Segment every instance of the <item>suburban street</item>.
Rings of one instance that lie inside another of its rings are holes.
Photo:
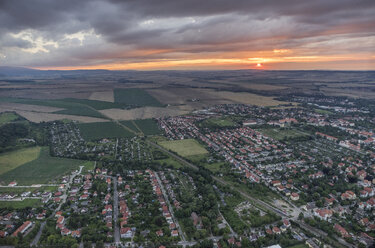
[[[113,195],[113,216],[114,234],[114,240],[116,244],[119,244],[120,242],[120,231],[118,221],[118,214],[119,216],[118,210],[119,212],[118,205],[118,200],[117,181],[117,177],[115,176],[113,177],[111,177],[113,181],[114,188]]]
[[[186,242],[186,239],[184,234],[182,230],[180,225],[179,224],[177,219],[174,215],[173,207],[171,206],[168,195],[165,190],[164,186],[161,181],[158,174],[155,171],[155,175],[158,182],[161,188],[161,190],[166,201],[173,220],[176,225],[177,229],[178,227],[179,234],[182,240],[182,242]]]

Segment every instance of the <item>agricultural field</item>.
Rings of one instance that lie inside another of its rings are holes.
[[[119,103],[134,107],[151,106],[158,107],[162,107],[163,105],[157,100],[152,96],[145,91],[145,90],[137,88],[133,88],[129,89],[115,89],[114,92],[114,97],[115,103]]]
[[[84,116],[63,114],[46,113],[42,112],[28,111],[16,110],[16,113],[20,115],[29,121],[32,122],[36,123],[53,121],[58,120],[72,120],[84,123],[102,122],[106,122],[110,120],[107,119]]]
[[[112,103],[104,102],[89,100],[84,100],[74,99],[47,100],[29,99],[23,98],[3,98],[1,101],[3,102],[18,103],[30,105],[38,105],[50,107],[60,108],[61,110],[56,111],[52,113],[61,114],[71,115],[86,116],[100,118],[107,118],[99,112],[95,110],[92,106],[98,107],[102,107],[110,105],[113,106],[117,106]]]
[[[16,180],[19,185],[43,184],[53,180],[58,177],[70,171],[78,169],[80,165],[84,164],[86,161],[53,157],[49,155],[49,147],[42,147],[39,156],[35,159],[29,162],[23,164],[0,175],[0,182],[3,184],[7,184],[12,181]]]
[[[144,135],[156,135],[161,134],[161,131],[158,126],[156,121],[153,119],[146,119],[142,120],[136,120],[134,121],[137,127],[141,130]]]
[[[0,126],[4,124],[18,120],[20,118],[17,114],[9,112],[3,112],[5,113],[0,113]]]
[[[276,100],[272,97],[264,96],[259,95],[245,92],[236,92],[222,91],[204,90],[209,94],[218,98],[221,98],[232,101],[232,102],[237,103],[248,104],[260,106],[275,106],[285,104],[290,104],[290,102],[285,102]]]
[[[113,90],[108,91],[94,92],[90,95],[89,99],[92,100],[102,101],[109,102],[114,102],[114,94]]]
[[[205,148],[200,145],[196,140],[192,139],[186,139],[182,140],[164,141],[157,143],[167,149],[177,153],[179,155],[183,157],[186,157],[196,155],[207,154],[208,152]]]
[[[133,131],[137,133],[141,132],[141,129],[140,131],[139,127],[136,126],[134,121],[132,120],[128,120],[130,121],[120,121],[120,123]]]
[[[88,123],[78,124],[78,126],[81,132],[82,137],[86,140],[96,140],[106,138],[127,138],[132,137],[135,135],[123,127],[113,122],[99,122],[97,123]]]
[[[0,154],[0,175],[1,175],[18,167],[24,164],[34,160],[37,159],[40,153],[41,149],[40,147],[33,147],[29,148],[26,148],[14,151],[4,153]]]
[[[98,111],[112,119],[117,120],[127,120],[144,119],[157,118],[169,116],[175,116],[185,114],[186,114],[190,111],[184,110],[179,109],[181,108],[175,107],[151,107],[147,106],[149,107],[143,107],[131,109],[111,109],[99,110],[101,111]]]
[[[86,105],[97,110],[100,110],[114,108],[120,108],[124,107],[124,104],[115,103],[106,101],[102,101],[86,99],[78,99],[71,98],[67,99],[63,99],[70,102],[75,103]]]

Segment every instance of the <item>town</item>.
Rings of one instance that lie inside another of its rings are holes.
[[[57,179],[43,184],[19,185],[16,179],[0,187],[0,200],[2,204],[32,202],[24,207],[0,207],[1,244],[22,247],[37,246],[94,247],[265,247],[269,246],[294,247],[370,247],[374,244],[375,222],[373,215],[375,208],[375,126],[374,109],[369,109],[360,101],[337,98],[300,98],[293,99],[300,105],[272,108],[241,104],[221,104],[198,110],[186,115],[156,118],[155,122],[161,131],[160,135],[133,137],[103,138],[96,140],[86,140],[82,137],[80,127],[74,122],[51,122],[47,126],[51,156],[90,161],[89,165],[82,165]]]

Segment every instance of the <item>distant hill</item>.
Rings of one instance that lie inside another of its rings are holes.
[[[0,76],[4,77],[15,76],[20,76],[35,75],[39,73],[41,71],[37,70],[23,67],[14,67],[4,66],[0,66]]]
[[[73,76],[87,74],[103,74],[111,71],[107,70],[103,70],[101,69],[95,70],[40,70],[23,67],[22,67],[0,66],[0,77],[6,78],[11,77],[19,77],[52,76]]]

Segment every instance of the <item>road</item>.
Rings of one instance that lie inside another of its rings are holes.
[[[264,202],[258,199],[254,198],[248,194],[232,186],[227,182],[217,177],[213,176],[212,177],[215,181],[223,185],[229,186],[233,190],[237,191],[239,193],[245,198],[258,204],[264,208],[269,210],[282,217],[283,218],[289,218],[289,216],[279,209],[276,208],[267,203]],[[301,228],[306,230],[318,237],[326,237],[328,234],[299,220],[297,216],[293,216],[292,220],[300,225]],[[198,170],[199,168],[195,165],[185,160],[177,155],[173,153],[153,142],[147,141],[151,145],[166,153],[183,164],[191,168]],[[338,238],[339,243],[345,246],[352,248],[353,246],[342,239]]]
[[[114,239],[116,244],[120,244],[120,232],[118,220],[119,211],[118,206],[118,199],[117,182],[117,178],[115,175],[113,178],[112,176],[114,186],[113,197],[113,214],[114,232]]]
[[[155,171],[155,176],[160,186],[161,190],[168,205],[169,210],[171,214],[173,220],[176,225],[177,229],[178,227],[179,234],[182,240],[182,242],[186,242],[186,238],[177,219],[178,218],[175,218],[172,206],[171,206],[168,195],[165,190],[164,186],[161,181],[157,173]]]
[[[223,223],[227,225],[229,227],[231,234],[231,236],[235,236],[233,237],[238,238],[238,236],[236,232],[234,232],[234,231],[227,221],[226,220],[222,214],[220,210],[220,206],[219,209],[219,213],[222,219],[223,219]]]
[[[46,224],[46,221],[42,222],[39,230],[37,234],[34,238],[32,242],[31,241],[31,246],[36,246],[39,241],[40,238],[43,230]]]

